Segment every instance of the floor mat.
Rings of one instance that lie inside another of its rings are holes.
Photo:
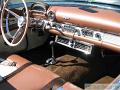
[[[46,68],[57,74],[63,78],[67,81],[74,83],[79,83],[82,76],[83,78],[89,71],[89,67],[88,63],[84,60],[80,58],[69,55],[65,55],[63,56],[62,56],[56,59],[58,61],[57,64],[53,65],[51,65],[47,67]]]

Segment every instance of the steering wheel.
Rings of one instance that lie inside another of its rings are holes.
[[[23,6],[24,4],[25,11],[25,15],[23,15],[21,16],[12,10],[8,8],[8,6],[9,0],[4,0],[3,9],[2,7],[1,15],[1,19],[0,23],[1,27],[1,31],[4,41],[10,46],[16,46],[20,44],[24,38],[27,32],[29,19],[29,15],[27,6],[24,0],[22,0]],[[17,20],[17,30],[13,33],[15,34],[11,34],[10,31],[12,30],[9,30],[8,20],[7,20],[9,16],[9,14],[10,14],[16,18]],[[3,22],[5,21],[4,17],[6,16],[6,27],[4,27],[4,23]],[[7,16],[6,14],[7,12]]]

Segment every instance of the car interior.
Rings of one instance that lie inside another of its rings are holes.
[[[120,0],[102,0],[104,1],[96,0],[35,0],[0,0],[0,30],[1,28],[0,37],[0,90],[84,90],[120,90],[120,28]]]

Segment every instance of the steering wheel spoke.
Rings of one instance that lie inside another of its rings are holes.
[[[19,28],[13,36],[13,38],[17,38],[22,32],[21,30],[23,29]]]
[[[20,16],[11,10],[6,8],[4,9],[9,12],[11,14],[17,18],[20,18]]]

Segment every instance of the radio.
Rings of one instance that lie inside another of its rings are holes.
[[[62,36],[56,36],[55,42],[59,44],[63,45],[70,48],[80,51],[86,54],[91,54],[93,46],[93,44],[88,43],[81,41],[73,40],[70,38]]]

